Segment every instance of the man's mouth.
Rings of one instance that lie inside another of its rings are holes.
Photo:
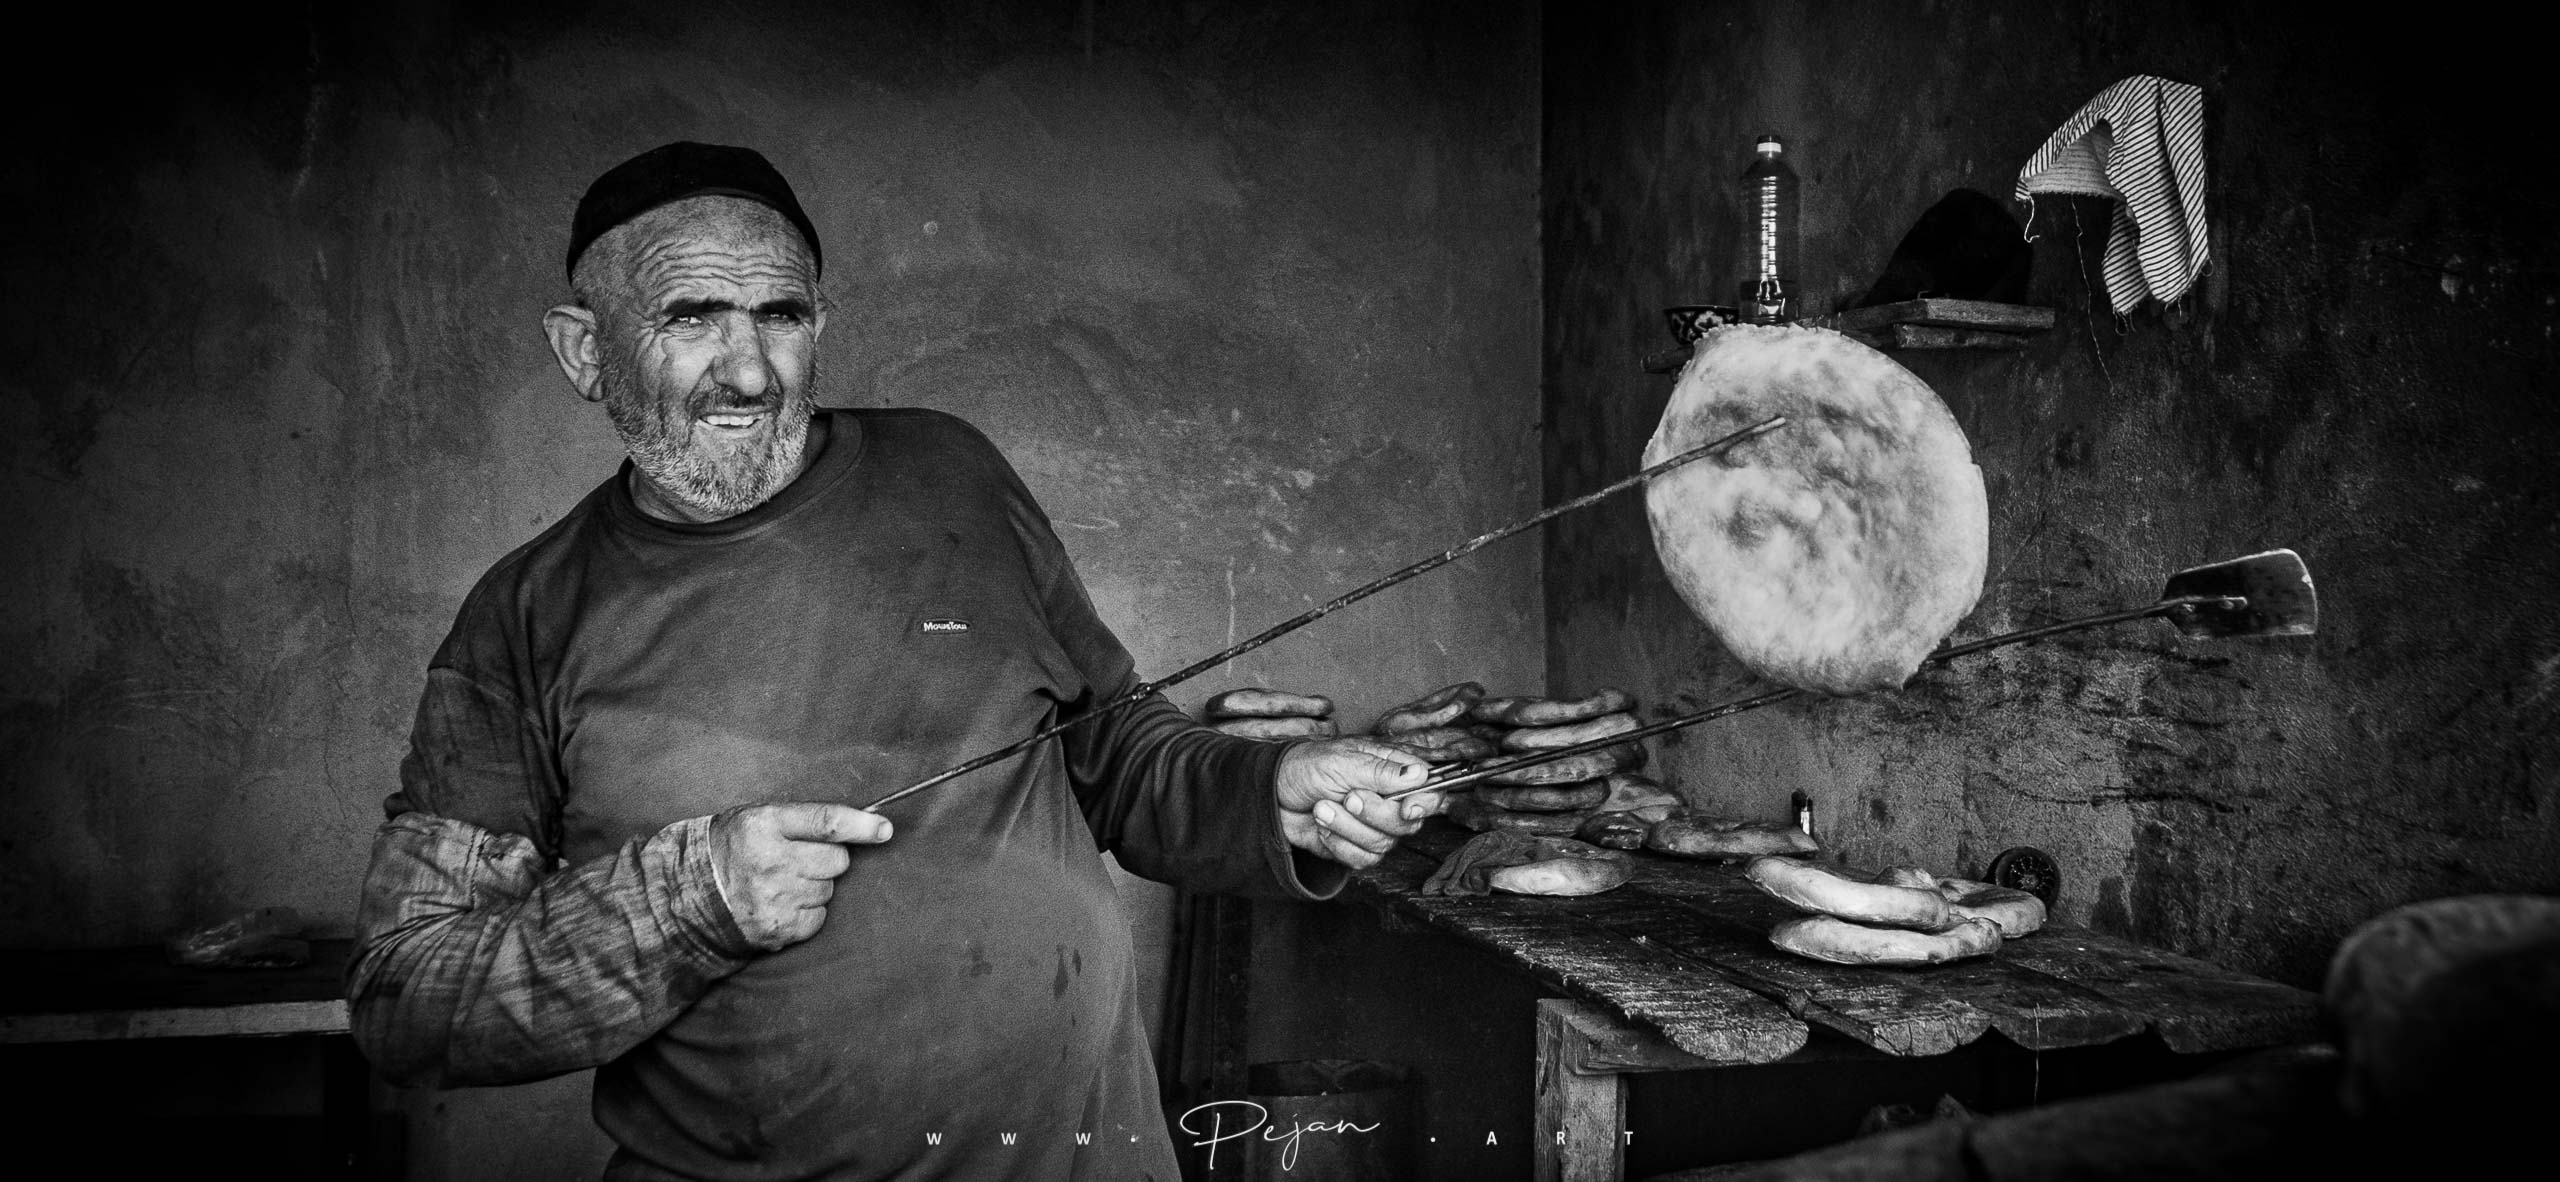
[[[726,431],[741,431],[753,429],[765,419],[765,412],[761,411],[746,412],[715,412],[702,415],[699,421],[713,428]]]

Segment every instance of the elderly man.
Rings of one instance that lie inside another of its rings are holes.
[[[818,236],[779,173],[746,149],[673,143],[600,177],[579,205],[568,255],[575,298],[544,321],[558,364],[583,398],[602,403],[630,455],[618,473],[481,578],[430,666],[408,757],[374,845],[349,983],[357,1039],[386,1077],[414,1085],[502,1084],[598,1066],[593,1113],[619,1147],[606,1173],[614,1178],[1139,1177],[1176,1175],[1138,1015],[1127,925],[1096,847],[1140,874],[1201,888],[1321,899],[1439,807],[1432,793],[1389,805],[1377,794],[1423,782],[1413,757],[1360,739],[1279,745],[1198,728],[1158,696],[877,815],[852,805],[1124,694],[1138,683],[1131,657],[1098,616],[1040,508],[995,448],[967,423],[929,410],[825,410],[814,399],[824,323]]]

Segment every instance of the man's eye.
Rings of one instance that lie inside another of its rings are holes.
[[[783,311],[766,312],[764,318],[767,324],[779,327],[793,327],[802,323],[802,318],[797,312]]]
[[[705,323],[700,317],[692,314],[679,314],[668,317],[667,324],[671,327],[694,327]]]

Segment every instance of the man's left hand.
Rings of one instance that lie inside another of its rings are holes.
[[[1376,863],[1402,837],[1417,831],[1425,818],[1441,811],[1445,800],[1441,792],[1421,792],[1392,802],[1381,799],[1381,794],[1416,787],[1425,781],[1430,765],[1409,751],[1368,739],[1347,738],[1295,744],[1283,756],[1277,772],[1276,796],[1284,838],[1296,848],[1356,869]]]

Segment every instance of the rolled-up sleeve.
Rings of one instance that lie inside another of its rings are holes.
[[[379,1072],[397,1084],[432,1087],[522,1082],[607,1063],[663,1027],[718,980],[745,964],[750,948],[719,894],[711,871],[708,817],[682,821],[602,858],[554,872],[529,839],[418,811],[390,818],[377,832],[358,914],[358,945],[346,980],[355,1038]]]

